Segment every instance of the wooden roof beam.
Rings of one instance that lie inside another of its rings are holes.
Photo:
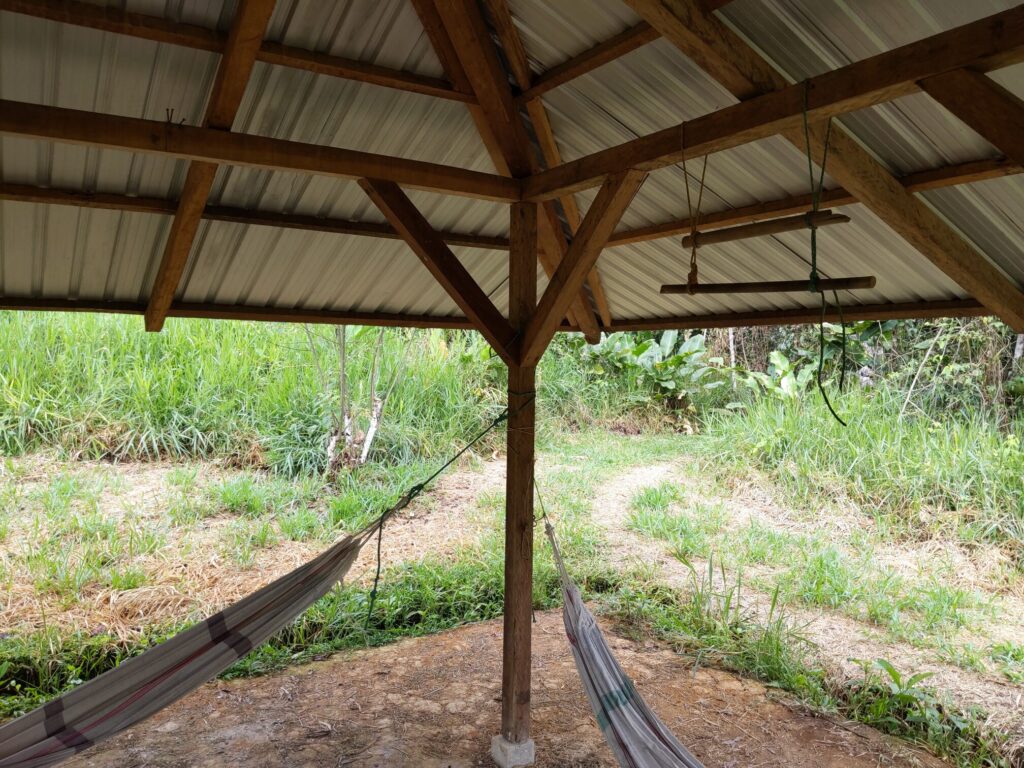
[[[359,236],[400,239],[398,233],[386,223],[368,222],[222,206],[207,205],[202,218],[218,221]],[[0,182],[0,200],[5,200],[146,213],[173,214],[178,206],[175,200],[97,192],[86,192]],[[908,191],[919,192],[999,178],[1024,172],[1024,168],[1004,158],[972,161],[912,173],[900,178],[900,182]],[[739,224],[763,221],[811,210],[811,198],[809,193],[710,213],[702,213],[699,224],[702,231],[710,231]],[[609,240],[607,248],[683,235],[691,230],[691,220],[684,218],[652,225],[617,231]],[[509,250],[509,238],[448,231],[439,231],[448,246],[501,250]],[[842,187],[824,191],[821,203],[836,207],[854,204],[858,201]]]
[[[172,22],[163,18],[128,12],[76,0],[0,0],[0,10],[152,41],[219,53],[224,50],[228,37],[217,31],[196,25]],[[305,70],[319,74],[462,102],[472,101],[472,96],[453,88],[444,80],[281,44],[264,40],[257,53],[257,60],[270,64]]]
[[[446,74],[456,88],[465,93],[473,94],[473,88],[439,12],[433,0],[411,0]],[[473,95],[474,103],[466,105],[484,145],[497,171],[506,176],[511,175],[510,167],[490,122],[481,106]],[[543,242],[538,255],[543,268],[549,277],[557,266],[550,255],[552,250],[550,242],[554,232],[545,220],[546,216],[541,216],[540,232]],[[577,325],[577,314],[583,314],[584,304],[578,300],[567,313],[567,320],[572,325]]]
[[[527,176],[538,168],[530,139],[513,98],[506,74],[495,47],[490,41],[490,32],[474,0],[442,0],[438,3],[422,0],[416,6],[431,6],[427,14],[434,14],[443,27],[443,33],[453,51],[444,58],[457,58],[447,64],[474,91],[482,121],[481,132],[497,168],[516,177]],[[546,204],[539,218],[541,246],[541,262],[550,279],[567,249],[556,212],[550,204]],[[600,332],[587,296],[581,289],[568,310],[570,322],[575,321],[592,344],[599,339]],[[509,60],[514,68],[528,68],[524,54],[521,59]]]
[[[658,169],[691,158],[718,152],[789,131],[802,132],[805,98],[809,120],[814,122],[881,103],[917,91],[919,79],[960,67],[974,65],[984,68],[1024,60],[1024,7],[1020,7],[811,78],[803,83],[788,85],[776,73],[770,84],[779,88],[757,91],[767,75],[750,75],[758,81],[747,80],[748,75],[723,53],[692,30],[686,30],[684,39],[695,61],[744,101],[734,105],[536,174],[524,182],[525,199],[544,200],[595,186],[610,174],[629,168]],[[742,40],[712,16],[705,15],[691,0],[626,0],[636,10],[650,16],[649,21],[675,42],[666,32],[675,32],[699,16],[709,35],[729,36],[728,45],[745,46]],[[667,10],[668,4],[674,9],[687,9],[680,17]],[[680,138],[686,130],[685,153]]]
[[[465,317],[319,309],[292,309],[251,306],[174,302],[167,317],[317,324],[429,328],[474,329],[472,322]],[[617,320],[607,331],[640,331],[778,325],[818,323],[821,309],[796,309]],[[852,305],[843,308],[844,320],[928,319],[986,315],[990,312],[979,302],[969,299],[927,301],[898,304]],[[90,300],[40,299],[0,297],[0,311],[55,311],[108,313],[142,315],[146,305],[139,303]],[[826,320],[832,322],[840,320],[834,307],[827,311]],[[577,328],[562,324],[558,332],[578,331]]]
[[[805,103],[810,120],[818,120],[915,92],[921,79],[967,66],[988,70],[1024,59],[1024,6],[906,45],[791,86],[760,54],[694,0],[627,0],[631,6],[673,43],[741,100],[740,104],[686,124],[687,142],[705,143],[698,155],[724,148],[715,142],[729,131],[733,142],[763,138],[762,129],[771,124],[800,150],[806,151],[802,128]],[[897,179],[839,125],[832,134],[827,171],[844,187],[950,278],[1015,329],[1024,329],[1024,292],[927,205],[903,187]],[[823,152],[824,127],[820,124],[811,127],[811,151],[819,158]],[[664,138],[679,138],[675,130],[666,135],[642,138],[642,155]],[[719,121],[718,130],[711,130],[710,121]]]
[[[522,89],[528,89],[531,84],[532,75],[526,51],[515,25],[506,0],[486,0],[500,41],[516,83]],[[549,168],[562,164],[562,159],[547,112],[541,99],[537,97],[525,102],[525,107],[545,164]],[[587,276],[587,282],[602,324],[608,325],[611,321],[610,306],[596,265]],[[551,252],[557,254],[556,263],[564,257],[568,246],[563,235],[557,212],[550,203],[545,203],[545,214],[550,223],[551,232],[549,236],[555,239]],[[560,197],[560,202],[572,235],[578,231],[581,220],[579,209],[572,194]],[[579,302],[574,302],[574,306],[590,307],[583,294]],[[595,328],[589,341],[595,342],[599,339]],[[576,315],[583,314],[581,309],[576,311]]]
[[[512,364],[516,361],[511,349],[515,334],[509,323],[493,304],[486,294],[398,185],[388,181],[361,179],[360,186],[453,300],[506,363]]]
[[[343,310],[286,308],[183,302],[175,301],[168,312],[168,317],[203,319],[302,323],[306,324],[355,325],[386,327],[443,328],[472,330],[476,327],[468,318],[457,316],[431,315]],[[12,297],[0,297],[0,311],[52,311],[144,315],[146,304],[118,301],[51,299],[35,299]]]
[[[160,331],[185,269],[218,167],[215,163],[197,161],[190,163],[177,209],[151,291],[145,316],[145,326],[148,331]],[[255,59],[277,0],[240,0],[208,102],[204,122],[205,127],[227,131],[231,128],[255,63]]]
[[[207,205],[202,218],[216,221],[388,239],[401,239],[389,224],[230,207]],[[0,200],[4,200],[145,213],[173,214],[177,206],[176,200],[98,192],[88,192],[0,182]],[[995,158],[951,165],[916,172],[900,178],[900,182],[909,191],[918,192],[977,182],[1021,173],[1024,168],[1004,158]],[[773,219],[811,210],[811,196],[806,194],[709,213],[702,213],[699,224],[702,231],[711,231],[725,227]],[[608,241],[607,248],[683,235],[691,230],[691,220],[684,218],[647,226],[617,231]],[[439,231],[448,246],[501,250],[509,250],[509,241],[507,237],[448,231]],[[854,204],[858,201],[843,188],[825,190],[820,203],[836,207]]]
[[[659,38],[661,34],[644,21],[537,75],[528,86],[520,85],[521,93],[516,97],[517,103],[524,105],[563,85],[623,56]]]
[[[1024,163],[1024,101],[982,73],[970,70],[960,69],[923,80],[919,84],[925,92],[1013,161],[1019,164]]]
[[[337,234],[398,240],[402,238],[389,224],[323,217],[305,214],[285,213],[228,206],[213,206],[207,205],[202,214],[203,219],[215,221]],[[161,214],[174,214],[177,209],[177,202],[163,198],[133,196],[111,193],[85,192],[0,182],[0,200],[73,206],[87,208]],[[509,239],[506,237],[447,231],[438,232],[449,246],[494,250],[509,250]]]
[[[520,197],[520,182],[505,177],[432,163],[351,150],[199,127],[18,102],[0,100],[0,134],[17,135],[46,140],[104,147],[226,164],[296,172],[347,179],[370,177],[392,181],[406,187],[504,202],[517,201]]]
[[[573,296],[580,288],[626,209],[646,178],[646,172],[631,170],[611,176],[602,186],[584,218],[567,254],[552,277],[524,333],[519,365],[533,365],[537,363],[549,344]]]

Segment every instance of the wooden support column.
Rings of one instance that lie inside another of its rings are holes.
[[[526,765],[532,763],[533,748],[530,735],[531,648],[535,424],[535,366],[513,364],[508,366],[508,406],[505,553],[505,575],[501,735],[493,742],[492,755],[500,765]],[[510,294],[509,317],[512,327],[521,333],[536,310],[538,207],[535,203],[516,203],[511,206]],[[518,751],[518,760],[509,756]]]

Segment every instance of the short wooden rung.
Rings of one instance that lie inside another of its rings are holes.
[[[850,217],[840,214],[835,214],[830,209],[817,212],[753,223],[706,232],[698,232],[691,236],[683,236],[682,241],[683,248],[690,249],[695,241],[698,248],[703,246],[789,232],[813,227],[820,227],[849,222]]]
[[[687,283],[662,285],[660,294],[725,294],[748,293],[780,293],[805,292],[809,290],[809,279],[799,280],[747,282],[712,284],[698,284],[691,286]],[[830,279],[819,279],[817,284],[818,292],[874,288],[877,280],[873,275]]]

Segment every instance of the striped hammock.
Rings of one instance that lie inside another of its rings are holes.
[[[552,546],[553,557],[558,570],[564,600],[563,620],[578,672],[599,726],[618,762],[624,768],[703,768],[702,764],[677,740],[643,700],[613,655],[592,614],[583,603],[579,590],[570,579],[563,563],[551,524],[545,516],[545,529]]]
[[[363,530],[340,540],[321,555],[199,624],[11,722],[0,727],[0,768],[35,768],[59,762],[143,720],[191,692],[226,669],[289,624],[346,576],[363,545],[376,534],[378,538],[378,571],[380,576],[380,537],[384,522],[408,506],[430,483],[509,417],[507,408],[425,480],[411,487],[399,501]]]
[[[204,684],[290,623],[346,576],[364,543],[378,531],[390,511],[358,534],[345,537],[318,557],[178,635],[11,722],[0,728],[0,768],[33,768],[55,764],[139,722]]]

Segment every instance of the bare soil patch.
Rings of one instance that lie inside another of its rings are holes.
[[[339,655],[327,661],[255,680],[211,683],[150,720],[66,763],[71,768],[178,768],[198,766],[269,768],[279,766],[416,766],[461,768],[492,764],[488,755],[490,739],[499,729],[501,622],[492,621],[381,648]],[[946,763],[864,727],[811,715],[757,684],[722,671],[703,669],[694,674],[688,660],[656,644],[634,644],[606,626],[613,649],[642,694],[676,734],[710,768],[764,767],[815,768],[939,767]],[[616,765],[590,712],[562,629],[560,612],[538,613],[534,636],[533,730],[540,766],[585,766],[593,768]]]

